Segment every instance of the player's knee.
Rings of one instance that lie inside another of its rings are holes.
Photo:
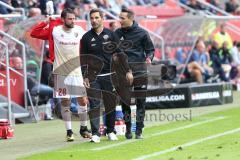
[[[82,98],[78,98],[78,102],[80,106],[87,106],[88,102],[88,101],[87,97],[80,97]]]
[[[61,102],[62,106],[70,106],[70,100],[65,98],[64,98],[60,100],[62,101]]]

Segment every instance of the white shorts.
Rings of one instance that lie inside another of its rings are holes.
[[[56,98],[66,98],[79,97],[83,97],[87,96],[86,89],[83,84],[83,77],[81,76],[76,76],[70,75],[66,76],[54,74],[54,90],[53,97]]]

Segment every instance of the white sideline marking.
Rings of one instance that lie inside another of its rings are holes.
[[[227,135],[232,134],[238,132],[240,132],[240,128],[236,128],[238,129],[235,129],[221,133],[210,136],[200,139],[193,141],[177,146],[170,148],[169,149],[157,152],[154,152],[154,153],[142,156],[135,159],[133,160],[143,160],[157,156],[168,153],[174,151],[175,151],[180,147],[187,147],[197,144],[210,140],[214,139]]]
[[[173,129],[168,130],[159,132],[158,133],[154,133],[148,136],[145,136],[144,139],[150,138],[156,136],[162,135],[164,134],[171,133],[181,130],[194,127],[200,125],[216,121],[221,120],[227,118],[222,116],[221,117],[217,117],[212,119],[198,122],[188,125],[180,127]],[[91,149],[90,150],[94,151],[98,151],[111,148],[113,147],[120,146],[126,144],[132,143],[136,141],[140,141],[138,140],[135,139],[131,140],[127,140],[119,143],[108,145],[106,145],[104,146]]]

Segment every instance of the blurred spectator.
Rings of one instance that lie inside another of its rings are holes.
[[[220,3],[220,1],[218,0],[210,0],[210,4],[211,4],[216,7],[221,8]]]
[[[40,76],[40,72],[39,74],[40,69],[39,66],[35,60],[28,60],[26,64],[27,71],[27,75],[33,77],[33,78],[38,79]]]
[[[211,47],[211,49],[209,51],[211,63],[211,66],[216,74],[218,74],[220,79],[223,81],[229,81],[229,78],[227,78],[223,69],[222,66],[221,60],[218,54],[219,54],[219,46],[217,42],[215,41],[213,41]]]
[[[233,79],[237,77],[240,77],[240,42],[237,42],[235,46],[234,44],[234,46],[230,51],[231,54],[233,59],[233,68],[230,73],[231,78]]]
[[[196,0],[189,0],[188,5],[187,6],[194,9],[199,10],[204,10],[204,7]]]
[[[67,0],[64,5],[64,8],[69,8],[73,9],[76,16],[76,19],[85,19],[86,14],[85,16],[84,12],[86,8],[87,9],[85,6],[85,5],[82,0]]]
[[[226,42],[227,42],[228,46],[226,47],[229,49],[231,49],[233,44],[231,37],[226,31],[226,23],[225,25],[224,23],[220,25],[220,31],[219,31],[215,34],[213,38],[215,42],[216,41],[219,45],[219,47],[222,47],[223,43]]]
[[[82,10],[81,12],[81,7],[78,5],[73,5],[75,6],[71,6],[71,10],[72,8],[76,16],[76,19],[82,19],[83,17]]]
[[[115,21],[109,23],[109,29],[113,31],[115,31],[118,27],[119,29],[119,26],[117,22]]]
[[[186,69],[185,66],[186,68],[187,53],[182,49],[184,48],[178,48],[176,52],[175,59],[175,60],[177,64],[177,69],[178,73],[182,72],[182,69]]]
[[[22,8],[26,7],[24,2],[20,0],[11,0],[11,3],[14,8]]]
[[[177,67],[177,73],[180,75],[178,76],[180,79],[180,83],[188,83],[197,81],[199,83],[203,83],[202,73],[201,72],[199,68],[197,63],[195,62],[191,62],[189,63],[187,62],[188,54],[183,48],[178,48],[176,52],[175,62]]]
[[[184,64],[186,60],[187,56],[187,53],[182,49],[184,48],[178,48],[176,54],[176,59],[180,64]]]
[[[239,65],[240,67],[240,42],[236,42],[238,43],[230,50],[231,56],[232,54],[233,61],[235,65]]]
[[[47,0],[39,0],[39,7],[41,11],[42,14],[44,15],[48,14],[46,12],[46,4]]]
[[[38,8],[38,1],[36,0],[27,0],[27,5],[28,9],[33,8]]]
[[[94,3],[89,3],[89,4],[84,6],[84,11],[81,16],[84,18],[82,19],[89,20],[89,21],[86,22],[90,24],[88,25],[92,25],[90,23],[90,20],[89,14],[90,10],[98,8],[96,4]]]
[[[231,64],[232,62],[232,57],[228,48],[228,42],[224,42],[222,46],[219,51],[219,56],[220,54],[222,64]]]
[[[90,6],[88,7],[88,11],[89,11],[98,7],[97,6],[95,3],[91,3],[87,6]]]
[[[206,50],[206,47],[203,41],[202,40],[198,40],[196,44],[196,46],[194,50],[191,58],[191,62],[188,65],[188,69],[189,73],[191,73],[196,79],[198,83],[202,83],[209,78],[213,74],[213,70],[208,64],[210,59],[209,54]]]
[[[118,14],[116,15],[120,14],[120,13],[122,9],[122,8],[127,7],[129,7],[125,5],[124,0],[109,0],[109,3],[111,7],[111,11],[115,14]]]
[[[29,19],[31,17],[40,16],[41,14],[41,10],[38,8],[30,8],[28,15]]]
[[[202,68],[203,69],[203,73],[208,76],[209,76],[213,74],[213,70],[209,65],[210,58],[209,54],[206,49],[205,43],[203,41],[199,41],[196,47],[197,50],[195,51],[198,52],[199,56],[198,62]]]
[[[23,62],[21,57],[12,57],[11,60],[12,64],[11,65],[12,68],[17,69],[23,69]]]
[[[84,4],[82,0],[66,0],[65,5],[64,3],[64,8],[69,8],[78,7],[82,7]]]
[[[41,83],[47,85],[49,84],[49,78],[53,68],[53,64],[49,56],[49,51],[47,51],[44,57],[42,65],[41,79]]]
[[[238,2],[237,0],[229,0],[229,1],[225,3],[225,11],[229,13],[234,13],[237,8],[239,7]]]
[[[219,0],[210,0],[210,4],[211,4],[216,7],[221,9],[221,5]],[[217,14],[217,11],[213,9],[210,8],[210,12],[215,13],[213,14]]]
[[[226,42],[224,42],[222,46],[219,50],[218,54],[221,61],[221,65],[224,71],[227,78],[229,77],[232,66],[231,68],[232,58],[232,57],[230,53],[228,48],[226,47],[228,47],[228,43]]]
[[[107,9],[107,10],[111,8],[111,7],[108,0],[95,0],[95,4],[96,4],[98,8],[102,8]]]

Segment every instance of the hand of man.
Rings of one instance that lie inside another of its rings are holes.
[[[134,79],[133,75],[131,71],[130,71],[126,73],[126,74],[127,83],[128,81],[131,86],[132,84]]]
[[[84,80],[84,85],[86,88],[90,88],[90,85],[89,80],[90,79],[86,78]]]
[[[148,56],[148,58],[146,58],[146,62],[147,64],[151,64],[151,60]]]

